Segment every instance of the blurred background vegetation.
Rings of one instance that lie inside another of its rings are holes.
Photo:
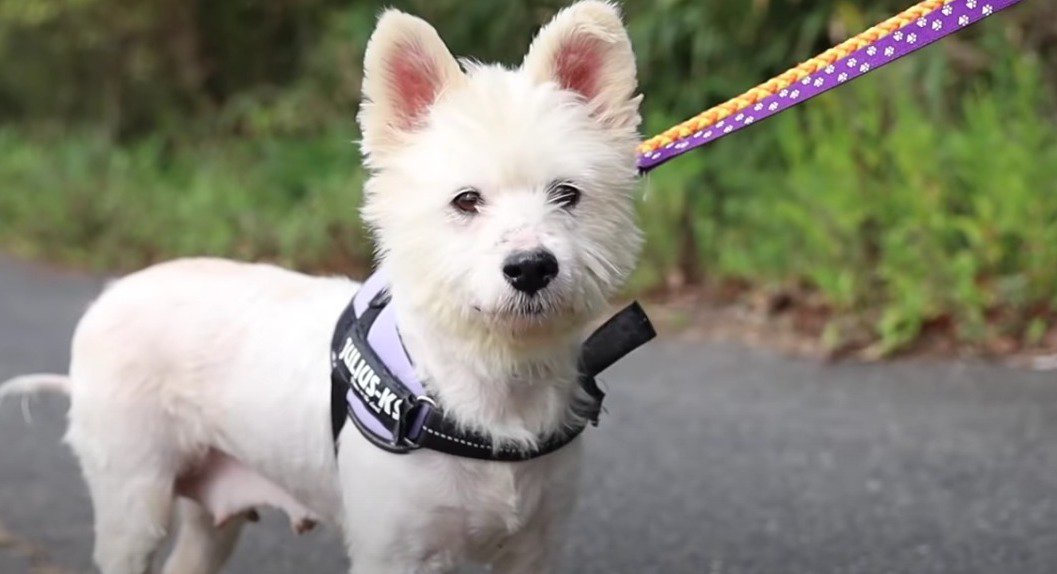
[[[778,293],[819,317],[805,328],[833,348],[852,345],[891,353],[938,329],[959,343],[1020,348],[1042,344],[1057,323],[1057,3],[1030,2],[901,62],[707,149],[666,165],[644,180],[640,213],[649,241],[631,290],[659,295],[690,291],[729,301],[761,293]],[[354,0],[3,0],[0,4],[0,248],[19,255],[118,271],[177,255],[208,254],[271,260],[309,270],[361,271],[370,265],[371,247],[357,217],[361,180],[355,123],[363,49],[382,3]],[[906,7],[912,0],[628,0],[623,3],[640,66],[647,135],[720,102]],[[490,1],[418,0],[387,2],[430,19],[456,54],[516,65],[535,30],[565,2],[546,0]]]

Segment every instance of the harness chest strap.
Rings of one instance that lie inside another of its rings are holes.
[[[503,461],[526,460],[544,455],[565,446],[581,433],[587,424],[577,424],[564,433],[545,438],[531,451],[497,447],[489,437],[460,427],[451,420],[428,394],[420,381],[399,337],[393,308],[389,306],[388,283],[383,273],[378,272],[366,280],[338,320],[331,346],[331,419],[335,446],[346,419],[350,419],[365,438],[377,447],[396,453],[405,453],[418,448],[427,448],[462,457]],[[636,302],[618,313],[592,334],[582,346],[579,383],[589,400],[575,407],[581,419],[597,424],[604,397],[595,380],[596,375],[655,336],[655,331],[640,306]]]

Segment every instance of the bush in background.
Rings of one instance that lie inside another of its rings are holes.
[[[250,259],[266,259],[305,269],[357,269],[369,262],[371,248],[358,219],[362,174],[351,157],[349,139],[332,134],[297,141],[291,138],[204,143],[198,146],[172,146],[159,137],[119,146],[102,136],[79,132],[59,140],[32,141],[15,131],[0,130],[0,180],[6,192],[0,194],[0,243],[19,254],[106,269],[133,269],[161,259],[191,255],[222,255]]]

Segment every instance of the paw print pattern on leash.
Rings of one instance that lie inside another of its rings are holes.
[[[691,148],[702,145],[810,99],[822,93],[872,71],[1021,1],[1017,0],[925,0],[901,13],[762,84],[644,142],[640,148],[640,158],[647,158],[660,148],[667,149],[658,162],[640,162],[640,167],[645,171],[678,154],[668,144],[689,139]]]

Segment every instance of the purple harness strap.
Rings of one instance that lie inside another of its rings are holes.
[[[401,383],[413,397],[427,397],[426,392],[403,345],[396,326],[395,311],[391,305],[384,305],[374,319],[367,334],[367,341],[373,351],[379,356],[391,375]],[[393,430],[386,426],[368,411],[368,407],[357,395],[351,385],[346,394],[346,400],[351,415],[355,417],[359,424],[381,439],[390,442],[394,441]],[[356,317],[363,317],[371,303],[380,296],[384,296],[388,286],[388,276],[380,269],[368,278],[362,285],[353,298],[353,306]],[[418,438],[422,430],[422,425],[432,407],[431,401],[426,401],[418,410],[407,431],[407,436],[413,440]]]

